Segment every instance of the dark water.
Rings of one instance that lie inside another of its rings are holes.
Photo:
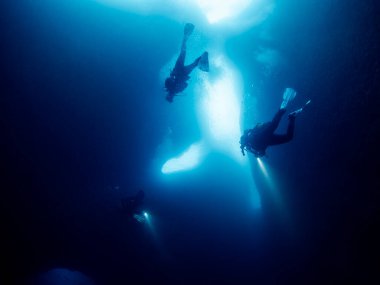
[[[272,193],[253,159],[251,163],[255,186],[261,197],[261,210],[254,210],[249,202],[252,196],[240,179],[240,169],[235,162],[219,153],[211,154],[198,169],[171,176],[163,176],[157,166],[163,163],[155,152],[170,128],[173,132],[174,151],[181,152],[201,136],[192,107],[180,101],[170,105],[165,101],[160,70],[177,51],[182,25],[162,16],[140,16],[89,1],[35,1],[19,0],[1,4],[1,98],[0,106],[1,140],[1,284],[24,284],[38,273],[58,268],[80,271],[100,284],[345,284],[350,281],[356,284],[377,284],[379,264],[379,181],[380,157],[378,152],[380,123],[379,100],[380,53],[378,8],[374,1],[302,1],[283,1],[277,4],[276,12],[262,24],[228,39],[225,52],[242,73],[247,93],[253,78],[259,79],[261,92],[257,97],[259,118],[269,119],[280,102],[277,98],[285,86],[295,87],[299,93],[296,103],[300,105],[306,97],[312,99],[312,106],[296,121],[296,136],[290,144],[273,149],[267,161],[277,193]],[[141,187],[146,191],[145,205],[152,215],[151,225],[132,223],[120,212],[120,199],[133,194]],[[279,50],[287,61],[269,75],[261,70],[251,55],[260,46]],[[263,28],[270,31],[272,39],[264,42],[258,35]]]

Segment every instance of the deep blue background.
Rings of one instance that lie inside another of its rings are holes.
[[[272,150],[267,162],[273,170],[290,216],[289,221],[274,203],[253,160],[252,172],[262,199],[261,213],[254,212],[249,205],[250,194],[240,185],[238,167],[223,155],[213,154],[198,170],[170,178],[161,177],[154,163],[155,151],[170,127],[173,131],[174,149],[179,152],[201,136],[193,112],[182,102],[182,117],[165,101],[159,71],[177,51],[182,25],[160,16],[143,17],[112,9],[90,1],[19,1],[1,5],[1,85],[0,109],[1,139],[1,276],[2,284],[20,284],[38,272],[58,266],[81,271],[101,284],[280,284],[342,284],[351,280],[358,284],[371,284],[368,280],[378,281],[379,255],[379,182],[378,178],[380,113],[379,94],[380,55],[378,8],[374,2],[344,1],[283,1],[277,4],[276,12],[265,24],[274,40],[265,42],[257,36],[260,26],[229,39],[226,48],[228,55],[241,71],[248,90],[253,79],[260,78],[262,94],[258,96],[260,118],[269,120],[279,103],[279,95],[285,86],[294,86],[299,93],[298,105],[307,97],[313,100],[312,107],[297,120],[295,140],[290,144]],[[120,198],[133,194],[141,186],[147,193],[146,203],[153,214],[156,236],[145,226],[130,224],[120,212]],[[259,46],[273,47],[286,56],[288,62],[268,77],[259,70],[251,54]]]

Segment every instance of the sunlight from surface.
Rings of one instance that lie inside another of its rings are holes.
[[[198,5],[206,16],[210,24],[216,23],[222,20],[227,18],[231,18],[238,15],[251,4],[252,0],[196,0]]]
[[[174,20],[181,23],[190,19],[199,19],[199,16],[206,18],[208,25],[223,24],[223,34],[227,36],[226,26],[230,26],[238,33],[262,22],[271,14],[275,6],[275,0],[153,0],[93,0],[108,6],[126,10],[132,13],[143,15],[160,15]]]
[[[189,170],[195,168],[200,162],[203,155],[203,149],[202,145],[198,143],[199,144],[193,144],[182,154],[178,157],[177,157],[170,159],[163,165],[161,170],[163,174],[167,174],[182,171]]]
[[[231,35],[238,35],[256,25],[263,22],[272,12],[275,6],[275,0],[141,0],[93,0],[103,4],[144,16],[157,15],[170,19],[180,25],[193,19],[196,29],[208,33],[212,32],[213,37],[208,38],[206,42],[200,45],[206,46],[210,54],[210,74],[193,74],[190,83],[195,85],[189,87],[186,91],[189,96],[195,95],[198,121],[202,134],[202,141],[194,143],[182,154],[174,153],[175,157],[169,158],[173,153],[170,135],[166,137],[160,147],[160,159],[168,160],[162,165],[157,166],[164,175],[192,170],[197,167],[210,152],[216,152],[230,158],[241,166],[243,176],[248,185],[253,185],[252,178],[249,169],[249,161],[242,156],[239,147],[239,140],[241,133],[241,105],[243,90],[240,70],[232,64],[224,54],[225,49],[224,44]],[[162,77],[168,75],[166,67]],[[166,35],[170,37],[180,37],[180,35]],[[188,52],[196,52],[192,47]],[[254,200],[258,201],[256,192]],[[197,44],[201,44],[199,38]],[[253,191],[257,190],[252,186]],[[172,62],[168,63],[172,67]]]
[[[240,101],[241,97],[239,89],[240,81],[234,68],[221,54],[212,63],[214,68],[218,70],[220,74],[215,81],[205,80],[202,92],[203,96],[199,99],[201,121],[204,131],[204,135],[207,139],[209,144],[218,149],[230,155],[237,161],[242,161],[243,159],[238,146],[238,142],[240,135]]]

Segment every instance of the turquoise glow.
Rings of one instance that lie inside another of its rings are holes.
[[[199,18],[199,12],[206,19],[209,25],[221,24],[230,26],[239,30],[248,28],[258,24],[265,20],[275,7],[275,0],[153,0],[93,0],[102,3],[106,5],[124,9],[130,12],[142,15],[161,15],[175,20],[183,24],[184,19]]]
[[[219,22],[225,19],[233,18],[239,15],[243,11],[248,8],[252,1],[253,0],[196,0],[197,3],[206,17],[209,23],[212,24]]]
[[[218,71],[220,75],[212,81],[205,79],[203,85],[197,92],[202,95],[199,100],[199,119],[203,130],[205,141],[215,149],[221,151],[239,162],[244,162],[243,158],[237,146],[237,140],[240,136],[241,98],[241,82],[236,68],[234,68],[220,52],[214,58],[211,65]]]
[[[162,166],[161,171],[164,174],[168,174],[177,172],[181,171],[190,170],[196,167],[200,163],[203,152],[203,148],[201,144],[193,144],[182,154],[180,156],[170,159]]]

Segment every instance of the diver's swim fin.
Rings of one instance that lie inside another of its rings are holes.
[[[293,100],[296,96],[297,92],[294,89],[290,88],[286,88],[283,94],[283,100],[280,109],[285,109],[288,103]]]
[[[186,37],[186,38],[190,36],[193,32],[195,27],[192,23],[186,23],[184,29],[184,37]]]
[[[311,100],[308,100],[304,105],[304,106],[292,112],[288,115],[289,119],[291,117],[295,117],[301,113],[307,105],[311,103]]]
[[[198,64],[199,69],[205,72],[209,72],[209,67],[208,52],[204,52],[201,56]]]

